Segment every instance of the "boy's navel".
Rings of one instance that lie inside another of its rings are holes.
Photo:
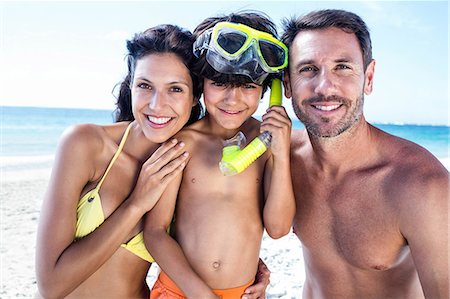
[[[215,261],[212,263],[212,267],[216,270],[217,270],[219,269],[221,265],[220,261]]]

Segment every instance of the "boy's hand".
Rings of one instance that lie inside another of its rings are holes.
[[[245,294],[240,298],[245,299],[256,299],[260,298],[261,299],[266,298],[265,293],[266,289],[270,282],[270,272],[266,265],[265,264],[260,258],[259,260],[258,268],[254,284],[249,287],[245,290]]]
[[[274,157],[289,157],[291,128],[292,126],[291,121],[286,112],[283,106],[273,106],[266,110],[266,113],[262,117],[262,124],[261,122],[260,132],[269,131],[272,135],[271,150]]]

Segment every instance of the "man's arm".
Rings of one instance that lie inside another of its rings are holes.
[[[438,170],[428,173],[417,180],[414,186],[405,186],[409,191],[401,204],[400,219],[400,230],[407,240],[417,270],[424,294],[426,298],[450,298],[449,289],[449,217],[448,219],[450,189],[449,186],[449,173],[442,167],[437,166]]]
[[[244,293],[244,294],[241,299],[262,299],[266,298],[265,293],[266,289],[270,282],[270,272],[265,263],[260,259],[259,258],[258,268],[257,275],[256,273],[255,279],[255,283],[247,288]]]

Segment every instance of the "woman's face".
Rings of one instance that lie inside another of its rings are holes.
[[[166,141],[180,130],[187,122],[190,116],[191,110],[195,102],[193,95],[193,83],[188,69],[177,55],[172,53],[161,53],[156,54],[149,54],[140,59],[136,63],[135,72],[131,87],[132,99],[132,109],[135,119],[138,123],[147,139],[156,143],[161,143]]]

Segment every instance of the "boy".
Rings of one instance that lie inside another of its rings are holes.
[[[210,18],[201,23],[194,32],[198,37],[193,50],[200,57],[194,69],[203,79],[203,89],[207,115],[199,121],[181,131],[175,138],[183,141],[191,156],[182,176],[168,188],[156,206],[147,216],[145,227],[145,243],[163,271],[151,291],[151,298],[218,298],[241,298],[246,287],[252,284],[257,268],[262,236],[264,227],[272,238],[279,238],[289,232],[295,211],[295,207],[290,174],[289,150],[291,123],[283,107],[271,107],[263,117],[262,123],[251,117],[271,80],[269,73],[278,73],[286,66],[287,54],[284,45],[273,37],[276,33],[275,26],[268,18],[256,13],[240,13],[224,17]],[[272,134],[272,147],[244,171],[234,176],[225,176],[220,172],[218,164],[221,158],[224,141],[236,135],[240,131],[251,141],[265,130]],[[173,237],[166,234],[169,226]],[[170,224],[175,213],[174,224]]]

